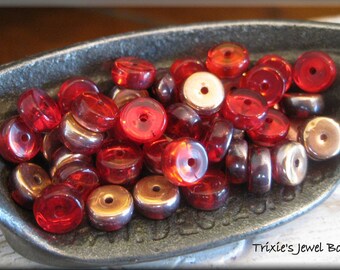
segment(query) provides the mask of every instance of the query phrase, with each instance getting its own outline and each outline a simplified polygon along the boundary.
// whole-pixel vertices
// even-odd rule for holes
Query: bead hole
[[[299,167],[300,163],[299,159],[297,159],[294,161],[294,165],[296,168]]]
[[[27,142],[29,139],[29,135],[27,134],[23,134],[21,137],[22,142]]]
[[[269,124],[271,124],[273,121],[274,120],[270,118],[266,118],[265,122]]]
[[[117,150],[116,152],[116,156],[121,157],[124,155],[124,151],[122,150]]]
[[[224,57],[229,58],[231,57],[232,53],[230,50],[228,50],[224,52]]]
[[[104,104],[105,103],[101,100],[98,100],[97,103],[99,106],[103,106]]]
[[[42,180],[40,176],[36,175],[34,175],[33,178],[34,182],[38,185],[40,185],[42,182]]]
[[[151,189],[155,192],[159,192],[160,191],[160,187],[159,186],[155,186]]]
[[[63,206],[59,205],[55,207],[54,211],[54,215],[56,218],[60,218],[60,217],[64,216],[65,212],[64,214],[64,210]]]
[[[321,134],[320,137],[321,140],[325,142],[326,140],[327,142],[328,136],[325,134]]]
[[[210,90],[206,87],[202,87],[201,89],[201,93],[204,95],[206,95],[209,91]]]
[[[142,114],[139,116],[139,120],[142,122],[146,122],[148,119],[148,115],[146,114]]]
[[[269,84],[267,82],[263,82],[260,86],[261,90],[264,91],[268,90],[269,88]]]
[[[309,73],[312,75],[316,74],[317,70],[313,67],[312,66],[309,70]]]
[[[188,162],[188,166],[193,167],[194,166],[196,162],[194,158],[189,158],[187,162]]]
[[[249,99],[245,99],[244,102],[245,105],[250,106],[252,103],[253,102]]]
[[[237,87],[236,86],[232,86],[231,85],[230,90],[232,90],[232,91],[237,89]]]
[[[114,201],[113,200],[112,196],[107,196],[104,200],[106,204],[110,204]]]

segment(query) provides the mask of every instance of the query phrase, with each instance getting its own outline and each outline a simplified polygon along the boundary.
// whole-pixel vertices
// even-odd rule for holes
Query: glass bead
[[[39,89],[34,88],[27,90],[21,94],[19,98],[17,103],[18,111],[20,116],[26,124],[28,126],[32,129],[37,132],[45,132],[49,131],[58,126],[61,120],[61,115],[60,110],[56,102],[44,91]]]
[[[305,121],[304,119],[290,118],[290,125],[286,139],[290,141],[298,141],[298,135],[299,131],[303,125]]]
[[[333,60],[327,53],[319,51],[309,51],[300,55],[296,61],[294,65],[293,72],[293,79],[297,86],[303,90],[307,92],[313,93],[317,93],[325,90],[332,85],[336,77],[336,66]]]
[[[286,90],[285,81],[283,77],[276,69],[269,67],[259,65],[261,66],[256,66],[249,70],[242,78],[240,82],[241,87],[249,89],[256,91],[262,95],[266,100],[269,107],[273,106],[280,101],[282,97]]]
[[[146,60],[141,58],[128,56],[129,57],[121,57],[115,60],[111,72],[112,78],[114,83],[119,86],[126,88],[138,90],[147,89],[151,86],[155,79],[156,71],[154,65],[150,62]]]
[[[260,65],[268,66],[278,70],[284,79],[285,83],[285,91],[288,91],[292,83],[292,67],[290,63],[282,57],[278,55],[274,54],[268,54],[259,59],[256,64],[257,66]]]
[[[96,162],[96,166],[100,176],[104,181],[108,183],[129,186],[135,183],[139,176],[141,172],[143,163],[143,153],[139,146],[131,142],[118,142],[112,141],[106,145],[97,153]]]
[[[111,91],[109,95],[110,98],[115,102],[116,106],[120,109],[126,104],[135,99],[139,97],[149,97],[149,94],[147,90],[140,90],[126,89],[116,86],[111,90]]]
[[[152,92],[156,99],[165,107],[175,102],[176,100],[176,85],[173,77],[170,72],[166,69],[157,69],[156,79],[152,87]]]
[[[156,140],[162,136],[166,128],[167,124],[167,117],[166,112],[162,105],[157,101],[151,98],[137,98],[132,101],[122,108],[120,113],[119,120],[120,126],[125,136],[131,140],[138,143],[145,143],[150,142]]]
[[[192,108],[185,104],[181,103],[175,103],[169,106],[168,106],[166,110],[167,114],[168,124],[165,134],[171,138],[174,139],[182,137],[188,137],[198,139],[201,137],[202,129],[202,122],[200,116]]]
[[[115,122],[115,119],[118,113],[118,108],[112,99],[109,98],[102,94],[98,93],[85,92],[78,96],[74,101],[71,108],[71,112],[73,117],[80,125],[89,130],[95,132],[103,132],[113,127]]]
[[[229,91],[231,91],[240,88],[240,82],[242,78],[242,76],[240,76],[235,78],[229,79],[223,79],[222,82],[225,92],[226,95]]]
[[[180,203],[180,195],[178,187],[169,182],[164,176],[160,175],[150,175],[139,180],[134,187],[133,191],[133,195],[135,206],[139,213],[151,219],[158,219],[156,220],[164,219],[168,217],[175,212],[178,207]]]
[[[211,73],[209,72],[196,72],[189,76],[185,81],[180,91],[180,98],[184,104],[185,103],[195,110],[198,114],[203,115],[211,115],[217,112],[221,107],[225,97],[225,93],[223,85],[220,79]]]
[[[43,139],[42,144],[41,150],[46,160],[51,161],[53,153],[59,148],[63,146],[62,142],[60,140],[59,130],[60,129],[56,128],[45,134]]]
[[[162,157],[162,170],[164,175],[169,181],[175,185],[180,186],[186,186],[191,185],[196,183],[203,177],[207,170],[208,166],[208,157],[206,151],[201,143],[193,139],[184,137],[173,141],[168,144],[164,150]]]
[[[28,209],[32,209],[34,200],[41,195],[42,192],[46,187],[52,183],[50,178],[44,169],[37,165],[36,164],[24,162],[16,166],[12,172],[11,177],[9,183],[9,189],[11,196],[16,203],[23,207]]]
[[[91,225],[100,230],[105,231],[114,231],[118,230],[127,224],[131,220],[134,209],[133,198],[128,190],[121,186],[117,185],[104,185],[106,186],[101,186],[95,189],[89,196],[86,203],[88,216],[90,221]]]
[[[227,179],[225,175],[222,171],[214,169],[209,169],[200,181],[196,184],[189,186],[185,187],[181,187],[181,193],[188,203],[188,204],[197,209],[209,211],[218,209],[224,205],[229,195],[229,185]]]
[[[44,189],[40,197],[36,198],[33,207],[33,211],[37,224],[44,230],[51,233],[60,234],[69,232],[77,228],[82,221],[84,216],[84,202],[79,194],[68,186],[61,184],[49,185]]]
[[[248,182],[248,142],[243,139],[237,139],[232,141],[229,147],[225,160],[226,174],[230,183],[235,184],[242,184]]]
[[[259,128],[248,130],[247,133],[253,142],[259,145],[269,147],[273,146],[279,142],[286,138],[289,129],[290,123],[289,119],[281,112],[270,108],[268,112],[264,122]]]
[[[229,42],[226,42],[219,44],[209,50],[207,56],[206,65],[208,70],[217,76],[222,79],[228,79],[235,78],[239,76],[247,70],[250,62],[249,58],[249,54],[246,48],[239,43]]]
[[[163,135],[162,137],[157,140],[143,145],[144,157],[144,163],[146,167],[151,173],[158,174],[163,174],[162,169],[161,160],[162,154],[164,150],[167,145],[171,140]]]
[[[6,160],[14,163],[18,163],[27,161],[31,159],[36,156],[40,149],[42,140],[40,134],[36,133],[27,127],[27,126],[19,116],[15,116],[2,123],[0,130],[0,153],[2,157]]]
[[[266,100],[257,92],[247,89],[238,89],[231,91],[227,94],[224,105],[222,108],[222,112],[224,117],[232,122],[235,128],[247,130],[255,128],[261,126],[264,121],[267,114],[268,109]]]
[[[99,93],[99,90],[97,86],[94,82],[87,78],[83,77],[72,77],[62,83],[58,92],[58,103],[62,114],[64,114],[70,111],[73,101],[80,95],[85,92]]]
[[[193,58],[181,58],[183,59],[178,59],[173,62],[170,68],[170,74],[172,75],[176,85],[179,86],[191,75],[196,72],[205,71],[206,71],[206,68],[204,64],[200,60]]]
[[[224,119],[218,118],[213,120],[210,128],[207,132],[203,141],[203,144],[207,152],[208,157],[209,161],[215,163],[220,162],[224,158],[226,154],[232,138],[233,131],[233,127],[232,123]]]

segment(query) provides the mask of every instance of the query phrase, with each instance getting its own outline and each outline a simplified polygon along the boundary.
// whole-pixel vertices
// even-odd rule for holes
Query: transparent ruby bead
[[[320,92],[325,90],[332,85],[336,77],[336,66],[333,60],[327,53],[320,51],[308,51],[299,56],[294,65],[293,72],[293,79],[297,86],[303,90],[307,92],[314,93]]]
[[[285,91],[286,91],[290,88],[292,81],[292,67],[290,63],[282,57],[278,55],[274,54],[269,54],[264,56],[257,61],[256,65],[262,65],[271,67],[279,71],[283,78],[284,78],[285,84]]]
[[[21,94],[18,100],[17,107],[18,105],[18,111],[20,116],[26,124],[28,126],[32,129],[37,132],[45,132],[51,130],[59,125],[61,119],[61,115],[60,110],[56,102],[44,91],[39,89],[34,88],[27,90]]]
[[[36,133],[30,129],[28,127],[18,115],[9,119],[2,123],[0,130],[0,153],[2,157],[6,160],[14,163],[18,163],[30,160],[39,152],[41,145],[42,140],[40,134]]]
[[[222,160],[226,154],[232,138],[233,132],[233,126],[231,122],[225,119],[217,118],[211,124],[211,128],[207,131],[204,141],[203,139],[203,144],[207,152],[209,161],[212,162],[218,162]]]
[[[138,178],[141,172],[143,163],[143,153],[139,146],[131,142],[116,142],[112,141],[103,147],[97,154],[96,161],[96,165],[98,172],[101,177],[105,182],[115,184],[124,185],[128,186],[134,184]]]
[[[241,76],[230,79],[223,79],[222,82],[225,92],[226,95],[229,91],[234,90],[240,88],[240,81],[242,77],[243,76]]]
[[[166,69],[157,69],[156,79],[152,87],[152,92],[156,99],[165,107],[175,102],[176,98],[176,85],[173,77],[170,72]]]
[[[189,204],[195,208],[203,210],[215,210],[221,207],[226,201],[228,197],[229,193],[229,187],[227,179],[225,175],[222,171],[217,170],[209,169],[203,177],[199,183],[186,187],[181,187],[181,191],[184,197]]]
[[[63,145],[60,139],[59,130],[60,129],[56,128],[45,134],[43,139],[42,144],[41,150],[45,158],[49,161],[51,161],[53,155],[56,150],[59,150],[57,149],[63,146]]]
[[[172,75],[176,85],[178,86],[184,82],[188,77],[194,73],[201,71],[206,71],[206,68],[204,64],[200,60],[192,58],[184,58],[182,59],[178,59],[173,62],[170,68],[170,74]]]
[[[135,142],[140,143],[145,143],[150,142],[156,140],[162,136],[166,128],[167,124],[167,117],[166,112],[162,105],[157,101],[151,98],[137,98],[132,101],[122,108],[120,113],[119,120],[120,126],[126,137]]]
[[[270,108],[264,121],[262,125],[258,128],[247,131],[248,136],[250,137],[253,142],[259,145],[264,146],[269,146],[267,147],[273,146],[279,142],[286,138],[289,129],[290,123],[289,119],[281,112]]]
[[[53,233],[60,234],[69,232],[75,229],[82,222],[84,214],[84,203],[80,195],[70,187],[62,184],[58,184],[54,185],[51,185],[44,189],[40,197],[35,200],[33,207],[33,211],[36,221],[41,228],[48,232]]]
[[[168,106],[166,110],[167,114],[168,124],[167,128],[165,132],[166,135],[173,139],[183,137],[188,137],[198,139],[201,137],[202,129],[202,122],[200,117],[197,112],[187,105],[182,103],[175,103],[169,106]]]
[[[248,142],[243,139],[236,139],[231,142],[229,147],[227,155],[225,161],[226,173],[231,184],[240,184],[248,182]]]
[[[77,122],[84,127],[89,130],[96,132],[103,132],[113,127],[115,122],[115,119],[118,113],[118,108],[113,100],[109,98],[102,94],[98,93],[84,92],[75,99],[72,105],[71,111],[72,115]]]
[[[169,143],[171,141],[168,137],[163,136],[162,137],[155,141],[148,143],[144,144],[143,148],[144,154],[144,163],[148,170],[153,173],[158,174],[162,174],[162,165],[161,160],[162,154],[165,148]]]
[[[202,145],[202,144],[197,141],[190,138],[180,138],[169,143],[164,150],[162,157],[162,168],[163,174],[167,177],[169,181],[178,186],[188,186],[196,183],[203,177],[207,170],[208,166],[208,157],[206,151]]]
[[[249,54],[246,48],[240,44],[232,42],[224,42],[210,49],[208,52],[206,63],[208,70],[222,79],[230,78],[234,78],[239,76],[246,71],[250,63],[249,58]]]
[[[99,90],[96,84],[92,81],[87,78],[83,77],[73,77],[69,79],[62,83],[58,92],[58,103],[62,114],[64,114],[70,111],[73,101],[80,95],[85,92],[99,93]]]
[[[242,88],[247,88],[259,92],[266,100],[269,107],[273,106],[280,101],[282,97],[286,90],[286,86],[285,81],[282,75],[275,69],[271,67],[265,66],[256,66],[251,69],[247,72],[245,76],[243,76],[240,82]]]
[[[115,103],[118,108],[120,109],[126,104],[135,99],[139,97],[149,97],[149,94],[147,90],[139,90],[127,89],[116,86],[110,91],[109,96]]]
[[[231,91],[227,94],[224,105],[222,108],[222,112],[224,117],[232,122],[235,128],[248,130],[250,129],[259,127],[264,121],[267,114],[268,108],[266,100],[258,92],[247,89],[238,89]]]
[[[133,89],[146,89],[150,87],[154,81],[156,73],[156,70],[153,64],[147,60],[135,57],[121,57],[115,60],[111,72],[112,78],[114,83],[122,87]]]

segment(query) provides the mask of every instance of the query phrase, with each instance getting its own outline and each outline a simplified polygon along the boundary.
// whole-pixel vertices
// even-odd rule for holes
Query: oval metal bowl
[[[274,184],[272,191],[264,197],[258,198],[247,193],[243,187],[232,188],[231,197],[223,207],[218,210],[209,212],[199,211],[187,206],[183,203],[176,213],[164,221],[147,220],[136,213],[127,227],[115,232],[101,232],[89,226],[86,219],[78,229],[65,235],[55,235],[44,232],[36,225],[32,213],[17,206],[10,198],[7,189],[6,182],[13,165],[0,161],[0,171],[2,180],[0,186],[0,224],[7,240],[14,249],[29,259],[46,264],[66,267],[87,266],[121,265],[160,259],[206,249],[251,236],[289,221],[314,207],[327,197],[335,188],[340,177],[339,156],[324,162],[310,162],[307,180],[298,188],[284,188]],[[16,113],[16,101],[19,94],[28,87],[39,87],[47,90],[51,95],[55,95],[61,82],[70,76],[79,74],[88,76],[98,83],[103,91],[108,91],[112,86],[109,69],[112,59],[120,56],[133,55],[149,59],[159,67],[169,65],[173,59],[188,56],[198,57],[204,59],[208,49],[215,44],[224,41],[234,41],[242,43],[249,49],[252,62],[266,53],[278,53],[293,62],[301,52],[309,50],[322,50],[328,52],[336,62],[340,72],[340,25],[302,22],[258,21],[238,21],[191,25],[108,37],[43,54],[21,61],[5,65],[0,68],[0,116],[2,120]],[[326,114],[339,119],[340,111],[340,75],[334,85],[325,93],[327,108]]]

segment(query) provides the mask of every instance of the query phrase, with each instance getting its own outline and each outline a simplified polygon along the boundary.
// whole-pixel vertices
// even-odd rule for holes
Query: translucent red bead
[[[162,154],[165,148],[169,143],[171,141],[168,137],[163,136],[162,137],[155,141],[148,143],[144,144],[143,148],[144,154],[144,163],[148,170],[153,173],[157,174],[161,174],[163,173],[161,160]]]
[[[176,85],[179,86],[191,75],[196,72],[202,71],[206,71],[206,68],[204,64],[200,60],[192,58],[185,58],[181,59],[178,59],[173,62],[170,68],[170,74],[172,75]]]

